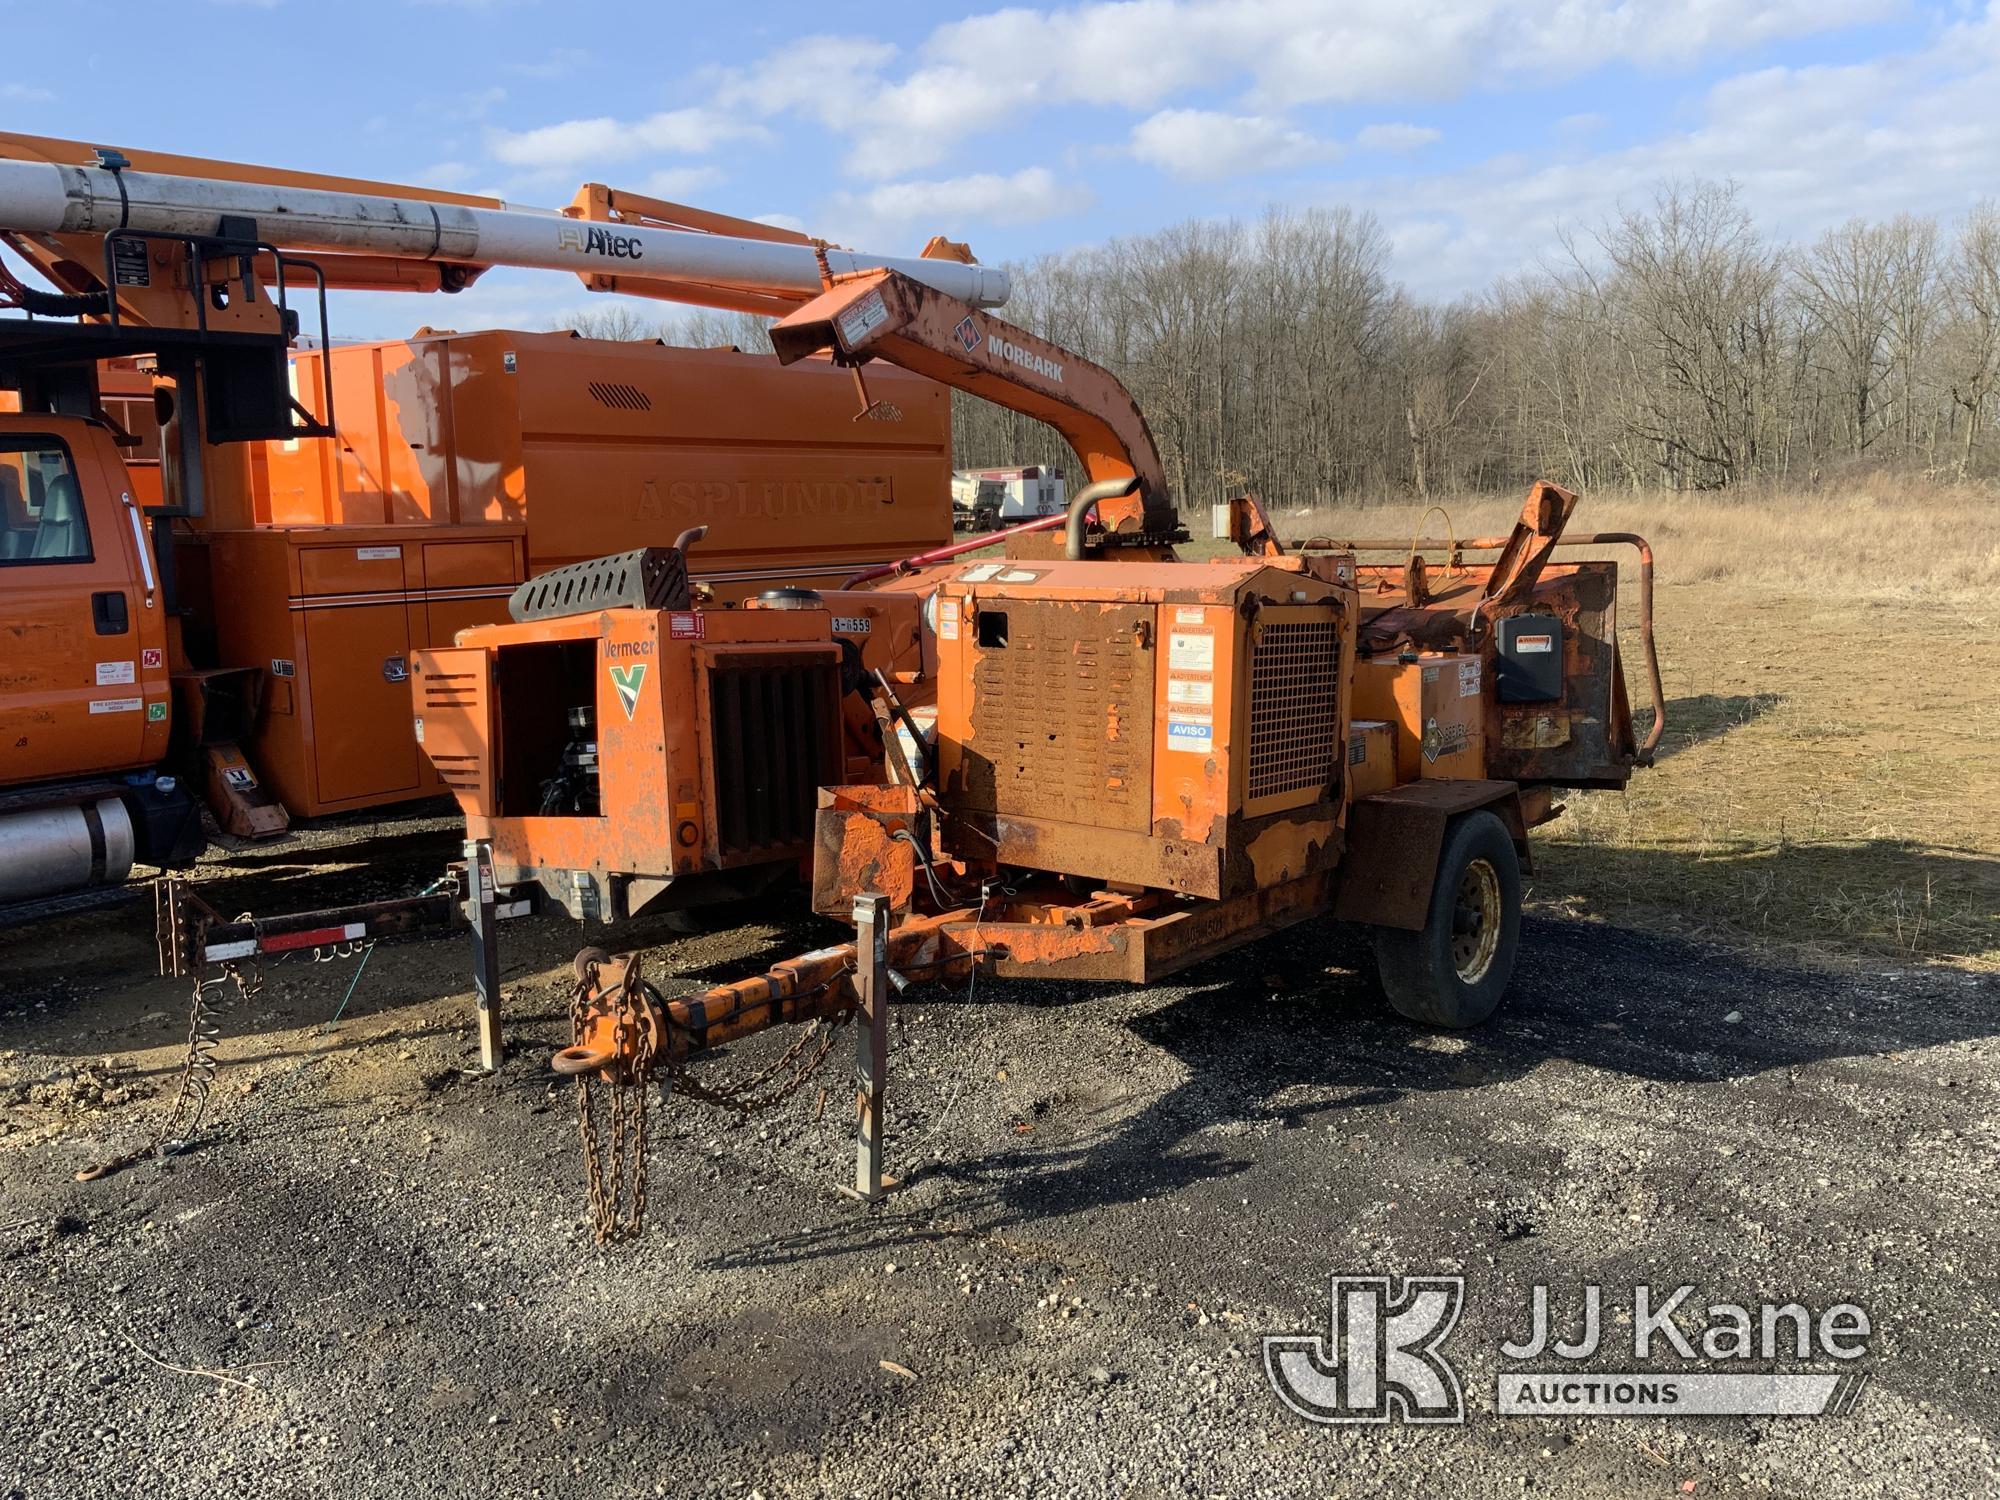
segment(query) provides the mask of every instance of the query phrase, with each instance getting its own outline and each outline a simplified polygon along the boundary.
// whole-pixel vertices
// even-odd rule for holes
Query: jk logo
[[[641,662],[628,665],[611,665],[609,671],[616,693],[628,720],[633,718],[647,667],[646,663]]]
[[[1438,1351],[1460,1316],[1464,1293],[1463,1277],[1405,1277],[1393,1297],[1390,1276],[1331,1276],[1330,1335],[1275,1335],[1264,1338],[1265,1371],[1278,1395],[1291,1409],[1310,1420],[1327,1423],[1384,1423],[1394,1416],[1407,1423],[1456,1424],[1464,1422],[1464,1399],[1456,1370]]]

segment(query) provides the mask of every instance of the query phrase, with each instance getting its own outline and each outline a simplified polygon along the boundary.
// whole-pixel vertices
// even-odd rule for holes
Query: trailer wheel
[[[1498,1007],[1511,979],[1519,942],[1521,887],[1518,855],[1505,825],[1490,811],[1474,811],[1453,820],[1447,828],[1426,923],[1421,932],[1379,927],[1374,934],[1378,969],[1392,1007],[1407,1020],[1445,1028],[1464,1028],[1483,1023]]]

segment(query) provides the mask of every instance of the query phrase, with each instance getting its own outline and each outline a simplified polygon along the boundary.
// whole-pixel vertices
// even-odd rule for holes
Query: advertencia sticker
[[[1177,671],[1212,672],[1214,667],[1215,638],[1213,633],[1176,630],[1170,634],[1169,655],[1170,669]]]

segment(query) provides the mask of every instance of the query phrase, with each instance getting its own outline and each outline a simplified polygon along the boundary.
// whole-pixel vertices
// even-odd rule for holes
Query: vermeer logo
[[[648,665],[642,661],[625,666],[611,665],[609,671],[614,688],[628,721],[633,718]]]

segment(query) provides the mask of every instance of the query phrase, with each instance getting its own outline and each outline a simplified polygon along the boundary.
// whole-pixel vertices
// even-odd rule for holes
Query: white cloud
[[[1805,240],[1859,212],[1878,219],[1904,212],[1955,215],[1989,194],[2000,174],[2000,49],[2000,6],[1982,19],[1949,29],[1929,50],[1847,65],[1760,69],[1723,79],[1707,91],[1694,124],[1636,145],[1594,152],[1572,149],[1556,160],[1504,154],[1462,171],[1347,185],[1342,195],[1381,213],[1398,249],[1415,252],[1396,269],[1421,293],[1451,293],[1485,285],[1494,275],[1564,258],[1555,233],[1564,224],[1587,232],[1626,204],[1639,206],[1662,181],[1692,178],[1735,181],[1761,230],[1778,240]]]
[[[1408,153],[1442,139],[1442,132],[1435,128],[1405,123],[1380,123],[1366,126],[1357,133],[1356,142],[1362,149],[1398,154]]]
[[[1060,182],[1048,168],[1032,167],[1007,175],[984,173],[933,181],[902,181],[881,184],[860,193],[835,194],[825,210],[833,231],[829,237],[863,250],[881,252],[889,247],[882,241],[910,230],[958,236],[981,225],[1018,225],[1058,218],[1084,211],[1095,201],[1089,191],[1079,184]]]
[[[559,47],[548,52],[534,62],[505,64],[503,70],[510,74],[540,80],[551,80],[571,75],[580,71],[592,61],[591,54],[582,48]]]
[[[880,74],[899,52],[895,45],[872,38],[834,35],[814,35],[790,42],[746,67],[711,70],[704,76],[714,91],[715,107],[767,117],[794,111],[837,128],[859,121],[862,101],[880,86]]]
[[[815,38],[745,71],[742,78],[794,77],[798,60],[825,54],[844,68],[837,91],[805,87],[768,84],[756,97],[807,113],[853,137],[852,170],[885,177],[945,159],[959,142],[1054,106],[1076,104],[1153,111],[1188,91],[1242,86],[1256,116],[1278,113],[1293,105],[1455,97],[1477,86],[1518,86],[1562,80],[1610,63],[1671,67],[1780,38],[1830,30],[1897,11],[1902,0],[1477,0],[1414,6],[1401,0],[1166,0],[1095,0],[1063,9],[1008,8],[938,26],[920,46],[914,65],[893,77],[891,50],[853,38]]]
[[[475,168],[464,162],[449,160],[435,163],[413,174],[409,180],[416,185],[449,190],[459,189],[474,176]]]
[[[701,155],[727,142],[768,137],[767,130],[724,111],[692,107],[660,112],[631,122],[605,116],[571,120],[518,132],[495,132],[488,143],[494,157],[509,165],[531,168],[559,168],[659,153]]]
[[[752,221],[777,228],[786,229],[796,233],[805,233],[806,226],[803,220],[791,214],[778,212],[750,215]]]
[[[1208,110],[1172,109],[1155,113],[1133,129],[1130,146],[1133,156],[1187,180],[1207,180],[1282,170],[1316,160],[1328,160],[1340,155],[1340,148],[1280,120],[1262,116],[1236,116]]]
[[[42,87],[26,85],[16,82],[0,83],[0,100],[24,103],[40,103],[52,101],[56,95],[50,90]]]
[[[718,168],[706,165],[694,165],[661,169],[652,173],[644,182],[643,193],[663,199],[681,200],[724,182],[727,175]]]

